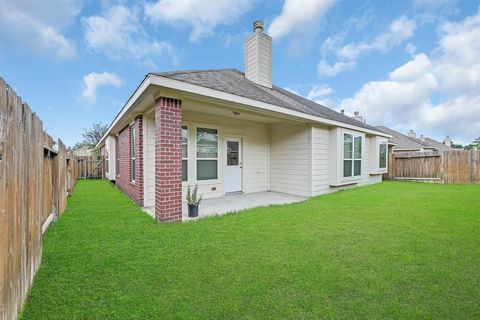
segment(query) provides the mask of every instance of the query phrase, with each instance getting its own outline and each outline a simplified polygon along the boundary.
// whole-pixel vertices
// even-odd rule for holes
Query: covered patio
[[[206,199],[202,201],[199,207],[199,218],[188,218],[188,209],[186,201],[182,203],[182,221],[188,221],[210,216],[221,215],[232,213],[252,208],[265,206],[289,204],[305,201],[306,197],[284,193],[265,191],[245,194],[243,193],[228,194],[220,197]],[[155,218],[155,206],[145,208],[143,210],[153,218]]]

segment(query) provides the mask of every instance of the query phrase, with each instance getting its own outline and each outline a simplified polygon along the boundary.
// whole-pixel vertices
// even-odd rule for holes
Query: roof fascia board
[[[389,134],[347,124],[340,122],[319,117],[288,109],[267,103],[252,99],[200,86],[152,74],[149,74],[151,84],[155,85],[193,93],[218,99],[245,105],[253,106],[257,108],[282,114],[285,114],[299,118],[308,120],[323,124],[346,128],[380,136],[391,138]]]
[[[98,148],[104,144],[106,138],[110,133],[112,129],[125,114],[132,106],[149,86],[151,82],[151,79],[149,75],[140,83],[140,84],[131,96],[127,102],[114,119],[101,139],[97,144],[96,147]]]

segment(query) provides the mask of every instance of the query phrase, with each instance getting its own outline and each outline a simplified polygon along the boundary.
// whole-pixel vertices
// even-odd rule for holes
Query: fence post
[[[445,183],[445,159],[446,161],[445,157],[447,156],[445,151],[442,151],[440,154],[440,179],[442,183]]]

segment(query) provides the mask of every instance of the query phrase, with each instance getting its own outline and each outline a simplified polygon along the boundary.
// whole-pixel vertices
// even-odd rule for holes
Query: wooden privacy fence
[[[394,180],[408,180],[445,183],[475,183],[480,182],[480,150],[450,150],[439,152],[414,152],[396,153],[390,154],[391,158],[389,171],[386,178]]]
[[[104,156],[77,156],[77,177],[83,179],[102,179],[105,177],[104,164]]]
[[[55,143],[51,137],[43,131],[43,123],[0,77],[0,319],[15,319],[21,310],[25,298],[40,264],[42,253],[42,235],[52,220],[62,214],[66,207],[66,199],[71,192],[76,179],[76,161],[74,156],[69,154],[61,140]]]

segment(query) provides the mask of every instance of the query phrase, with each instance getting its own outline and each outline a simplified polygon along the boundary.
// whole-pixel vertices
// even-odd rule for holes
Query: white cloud
[[[480,90],[480,9],[477,14],[467,18],[460,22],[456,23],[446,22],[440,29],[440,44],[437,49],[438,53],[438,62],[436,65],[435,70],[441,80],[442,85],[450,94],[460,94],[464,93],[473,94],[479,94]]]
[[[412,0],[412,3],[415,8],[421,8],[432,9],[446,6],[450,6],[456,2],[456,0]]]
[[[252,0],[159,0],[154,3],[147,3],[145,6],[145,15],[152,21],[158,23],[168,23],[180,26],[187,25],[193,29],[190,35],[190,42],[197,42],[204,37],[212,35],[216,26],[230,24],[235,21],[238,17],[250,9]]]
[[[299,92],[295,89],[291,87],[287,86],[282,88],[288,91],[297,95],[299,95]]]
[[[337,108],[339,104],[338,100],[335,98],[331,97],[331,95],[334,91],[332,88],[326,85],[314,85],[310,90],[308,93],[306,98],[315,102],[321,105],[330,107],[331,108]]]
[[[93,72],[88,74],[83,77],[83,82],[85,87],[82,94],[85,100],[91,102],[95,102],[97,97],[97,90],[99,87],[106,86],[120,87],[124,84],[123,80],[117,75],[113,73],[106,72],[100,73]]]
[[[141,24],[138,9],[130,9],[124,6],[117,6],[111,7],[102,15],[95,15],[83,19],[85,30],[85,39],[88,47],[96,52],[103,53],[112,59],[123,60],[133,60],[150,66],[155,67],[155,61],[165,55],[171,57],[174,64],[176,64],[177,60],[173,52],[173,48],[168,42],[160,41],[149,36],[144,28]]]
[[[341,106],[350,111],[359,110],[369,119],[371,124],[382,124],[401,127],[405,130],[412,128],[419,132],[436,135],[440,139],[446,134],[450,134],[456,141],[469,142],[477,136],[480,124],[480,12],[459,22],[448,22],[441,25],[439,44],[433,51],[430,58],[424,54],[417,54],[408,62],[391,72],[386,80],[368,82],[350,98],[342,101]]]
[[[334,76],[342,72],[354,69],[356,67],[356,63],[353,61],[338,61],[333,64],[329,64],[326,60],[322,60],[318,63],[317,68],[318,74],[324,76]]]
[[[66,1],[55,0],[47,1],[29,1],[25,0],[13,1],[0,0],[0,38],[11,43],[20,44],[40,52],[48,54],[52,53],[57,57],[62,59],[74,57],[75,53],[75,47],[74,43],[62,34],[62,30],[69,26],[74,20],[80,9],[79,2],[74,0]]]
[[[406,47],[405,45],[405,50],[408,54],[413,55],[417,52],[417,50],[416,46],[411,43],[407,43]]]
[[[332,6],[334,2],[333,0],[285,0],[282,11],[282,13],[274,18],[268,30],[269,35],[275,38],[280,38],[289,34],[294,31],[301,32],[309,31],[308,30],[313,24],[318,22]]]
[[[394,119],[401,123],[410,123],[416,121],[424,110],[425,103],[427,102],[430,95],[438,88],[438,84],[432,72],[432,66],[431,62],[427,56],[423,54],[419,54],[412,60],[390,73],[388,79],[383,81],[371,81],[366,84],[351,98],[342,101],[341,106],[349,112],[358,111],[368,117],[370,122],[375,123],[385,123]]]
[[[329,86],[325,85],[316,85],[312,87],[307,96],[307,99],[311,100],[315,100],[329,95],[334,92],[333,91]]]
[[[324,76],[334,76],[342,72],[354,69],[356,66],[356,60],[363,54],[373,51],[385,52],[394,47],[399,45],[412,36],[416,26],[414,20],[402,16],[390,23],[389,30],[376,36],[373,40],[347,44],[342,47],[337,47],[338,43],[338,39],[332,43],[332,38],[327,39],[328,43],[324,43],[322,58],[317,67],[319,75]],[[327,56],[333,52],[336,61],[329,64]]]

